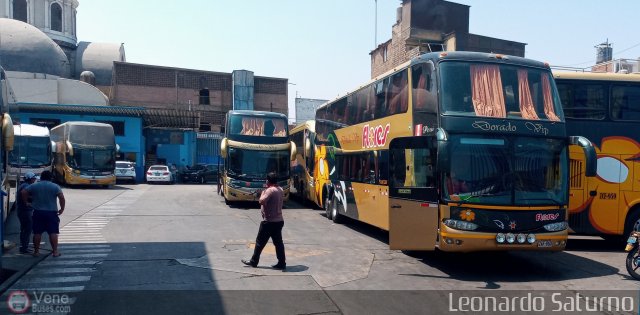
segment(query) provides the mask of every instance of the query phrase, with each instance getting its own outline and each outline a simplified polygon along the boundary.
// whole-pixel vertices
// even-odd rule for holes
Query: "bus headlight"
[[[469,222],[457,220],[449,219],[443,220],[445,225],[451,228],[462,230],[466,230],[471,231],[475,230],[479,227],[477,224]]]
[[[531,244],[535,243],[536,239],[536,236],[534,234],[530,234],[528,235],[527,236],[527,241],[530,245]]]
[[[517,237],[517,242],[521,244],[524,244],[526,240],[526,235],[522,234],[518,234]]]
[[[506,239],[507,243],[511,244],[515,242],[515,235],[511,233],[509,233],[506,235]]]
[[[502,233],[498,233],[496,236],[496,241],[499,243],[504,243],[505,241],[505,235]]]
[[[568,226],[567,222],[558,222],[554,223],[551,223],[544,226],[544,229],[550,232],[553,232],[565,230],[569,227]]]

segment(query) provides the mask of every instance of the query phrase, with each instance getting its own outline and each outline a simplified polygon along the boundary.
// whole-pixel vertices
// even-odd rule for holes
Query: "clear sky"
[[[289,105],[291,114],[295,96],[316,99],[332,99],[357,87],[370,79],[370,54],[374,46],[390,39],[400,0],[377,0],[377,33],[376,28],[376,0],[249,0],[241,1],[199,0],[163,1],[137,0],[79,1],[77,27],[79,41],[124,43],[127,62],[224,72],[242,69],[253,71],[256,76],[287,78],[289,82]],[[470,33],[526,43],[526,57],[547,62],[555,66],[587,67],[595,62],[596,52],[594,46],[607,40],[612,43],[614,58],[640,58],[639,18],[640,0],[601,1],[597,0],[456,0],[452,2],[470,5]]]

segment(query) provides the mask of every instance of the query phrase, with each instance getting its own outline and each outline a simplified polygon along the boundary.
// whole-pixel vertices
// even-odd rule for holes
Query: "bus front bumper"
[[[512,233],[516,239],[511,243],[507,241],[500,243],[496,240],[498,233],[484,233],[464,231],[457,230],[441,225],[440,239],[438,243],[439,250],[450,252],[498,251],[561,251],[565,249],[568,237],[567,230],[555,232],[542,233]],[[535,235],[535,242],[529,242],[526,238],[529,234]],[[519,234],[525,235],[525,241],[521,243],[517,239]],[[505,236],[510,232],[505,232]]]
[[[227,192],[225,197],[230,201],[241,201],[254,202],[258,202],[261,193],[263,189],[245,189],[241,188],[241,189],[230,187],[230,186],[226,188]],[[283,190],[283,201],[287,201],[289,198],[289,188]]]

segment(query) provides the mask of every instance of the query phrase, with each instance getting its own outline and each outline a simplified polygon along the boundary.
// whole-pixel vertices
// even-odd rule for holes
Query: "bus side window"
[[[418,111],[424,111],[432,113],[437,113],[437,101],[434,88],[433,90],[434,82],[433,66],[430,64],[421,64],[413,66],[412,71],[412,94],[413,108]]]
[[[387,105],[386,98],[387,87],[389,84],[389,77],[379,81],[375,85],[375,110],[374,119],[384,118],[387,114]]]

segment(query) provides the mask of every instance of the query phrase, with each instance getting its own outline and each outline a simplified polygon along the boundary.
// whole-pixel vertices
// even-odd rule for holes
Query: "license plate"
[[[91,185],[98,183],[94,180],[90,180],[90,184],[93,184]]]
[[[542,240],[538,242],[538,247],[551,247],[552,245],[552,241],[548,240]]]
[[[160,174],[161,173],[157,172],[153,174],[156,176],[160,176]]]
[[[630,236],[627,241],[628,244],[635,244],[637,240],[637,237],[633,236]]]

